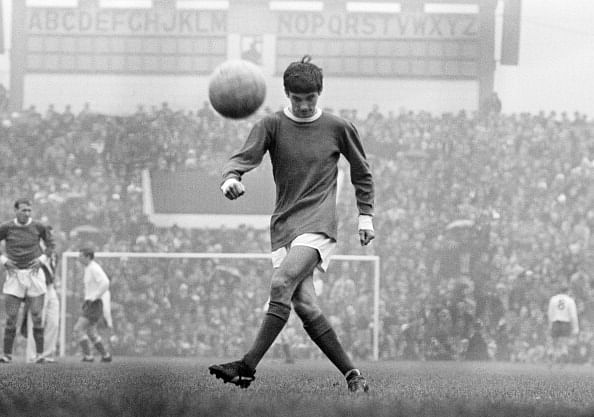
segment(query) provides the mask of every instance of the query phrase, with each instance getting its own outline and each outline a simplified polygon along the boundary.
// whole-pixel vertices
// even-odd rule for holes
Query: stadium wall
[[[25,108],[34,105],[42,109],[53,103],[59,110],[69,103],[75,112],[88,102],[93,110],[113,114],[123,114],[135,112],[137,104],[148,106],[167,101],[173,109],[195,110],[202,107],[202,103],[208,99],[208,77],[201,77],[174,75],[167,76],[137,75],[59,74],[27,74],[25,81]],[[477,81],[458,81],[390,79],[364,79],[327,77],[325,81],[325,90],[320,101],[321,106],[336,109],[357,109],[361,115],[367,114],[376,104],[383,111],[397,111],[402,108],[428,111],[433,113],[456,112],[462,109],[469,111],[476,110],[478,101]],[[264,105],[274,110],[286,106],[287,100],[282,91],[282,78],[267,76],[268,93]]]

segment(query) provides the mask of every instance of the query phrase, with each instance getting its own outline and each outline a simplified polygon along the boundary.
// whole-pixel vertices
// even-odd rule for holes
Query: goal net
[[[234,357],[245,353],[255,336],[267,305],[272,268],[269,254],[249,253],[154,253],[98,252],[95,257],[110,278],[113,329],[105,329],[105,339],[110,340],[115,354],[123,356],[207,356]],[[327,273],[314,276],[314,282],[322,310],[332,323],[347,351],[356,358],[377,360],[379,356],[380,270],[378,256],[334,255]],[[61,314],[59,356],[78,354],[78,346],[73,334],[73,327],[80,313],[83,299],[83,267],[76,259],[78,252],[66,252],[62,254],[59,291],[61,300]],[[283,356],[288,348],[294,358],[313,358],[321,355],[318,348],[308,338],[296,314],[292,312],[288,324],[269,353],[272,356]]]

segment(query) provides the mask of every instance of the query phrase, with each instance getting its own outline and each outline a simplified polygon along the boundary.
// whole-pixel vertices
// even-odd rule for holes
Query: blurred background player
[[[90,248],[82,248],[79,252],[78,260],[84,265],[84,272],[83,276],[84,286],[84,302],[82,308],[82,314],[79,318],[74,327],[74,332],[79,341],[83,355],[82,362],[93,362],[94,358],[91,352],[90,341],[94,346],[100,354],[102,362],[112,362],[111,352],[107,351],[103,343],[97,328],[100,320],[104,318],[102,297],[109,289],[110,282],[106,274],[102,268],[94,259],[94,251]]]
[[[5,254],[0,256],[0,260],[7,272],[3,290],[5,295],[6,321],[4,336],[4,354],[0,359],[0,363],[10,363],[16,334],[16,322],[21,302],[24,301],[27,308],[31,315],[36,354],[35,362],[40,363],[47,362],[43,356],[44,348],[43,310],[45,294],[47,290],[46,279],[41,267],[53,253],[55,246],[50,227],[31,219],[32,207],[31,199],[21,198],[14,203],[14,207],[16,215],[14,219],[0,225],[0,241],[5,241]],[[42,241],[46,250],[40,246]]]
[[[55,362],[59,332],[60,310],[60,303],[55,286],[55,282],[57,262],[57,257],[54,252],[46,262],[42,263],[41,268],[45,276],[47,289],[44,301],[43,313],[42,317],[44,330],[44,351],[42,355],[46,362]],[[30,313],[26,307],[23,313],[23,321],[21,333],[27,338],[26,351],[26,356],[27,362],[33,362],[35,359],[35,347],[33,335],[33,328]]]
[[[570,338],[578,335],[579,329],[577,310],[575,301],[569,294],[569,287],[566,283],[559,286],[559,293],[550,298],[548,308],[548,315],[549,327],[552,343],[550,355],[551,365],[555,363],[564,363],[568,361],[569,357],[569,346]]]
[[[113,329],[113,321],[111,311],[111,293],[109,288],[101,297],[103,310],[103,317],[99,320],[98,327],[103,335],[102,339],[104,342],[107,351],[111,353],[113,350],[112,341],[116,338]],[[108,274],[108,280],[110,277]],[[110,282],[111,285],[111,279]]]
[[[227,198],[233,200],[246,193],[241,179],[244,174],[258,166],[267,152],[271,157],[276,187],[276,203],[270,226],[273,268],[269,306],[252,347],[242,359],[234,362],[210,366],[209,371],[216,377],[244,388],[248,387],[254,378],[256,367],[286,324],[293,306],[309,336],[345,377],[350,392],[368,392],[368,384],[342,346],[331,324],[322,312],[317,302],[313,282],[313,273],[316,268],[326,271],[332,253],[336,246],[337,226],[336,202],[338,163],[341,153],[350,164],[351,181],[354,187],[359,215],[359,239],[362,246],[369,244],[375,237],[372,222],[374,198],[374,186],[371,171],[357,131],[353,123],[322,110],[316,105],[324,84],[322,70],[311,62],[308,55],[299,62],[292,62],[284,72],[283,79],[285,93],[291,104],[285,109],[266,116],[254,125],[242,149],[230,158],[223,170],[223,182],[221,189]]]

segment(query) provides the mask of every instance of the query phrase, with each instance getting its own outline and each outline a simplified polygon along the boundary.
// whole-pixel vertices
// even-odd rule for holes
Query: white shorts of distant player
[[[274,268],[278,268],[286,256],[290,248],[294,246],[305,246],[313,248],[318,251],[320,258],[320,263],[316,266],[321,272],[325,272],[327,270],[330,260],[330,258],[337,246],[336,241],[321,233],[305,233],[298,236],[289,244],[272,252],[271,256],[273,265]]]
[[[6,294],[12,295],[19,298],[32,297],[37,297],[45,294],[47,290],[45,275],[40,267],[36,269],[30,268],[27,269],[21,269],[9,270],[7,273],[6,280],[3,287],[3,293]]]

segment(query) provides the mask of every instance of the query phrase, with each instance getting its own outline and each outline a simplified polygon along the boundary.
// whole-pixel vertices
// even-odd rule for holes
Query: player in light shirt
[[[551,359],[553,363],[565,362],[568,358],[568,347],[571,337],[577,336],[579,332],[579,325],[576,305],[575,301],[569,294],[569,288],[565,283],[558,288],[560,292],[550,298],[548,306],[548,316],[549,328],[552,340]]]
[[[107,351],[103,343],[100,335],[97,329],[98,321],[104,317],[104,312],[103,297],[109,290],[110,281],[108,277],[102,268],[94,259],[94,251],[90,248],[82,248],[79,252],[78,260],[85,266],[83,278],[84,282],[84,302],[82,308],[82,313],[74,327],[74,331],[79,341],[83,355],[82,362],[93,362],[94,358],[91,353],[91,348],[90,343],[92,343],[101,356],[101,362],[111,362],[112,358],[111,353]]]

